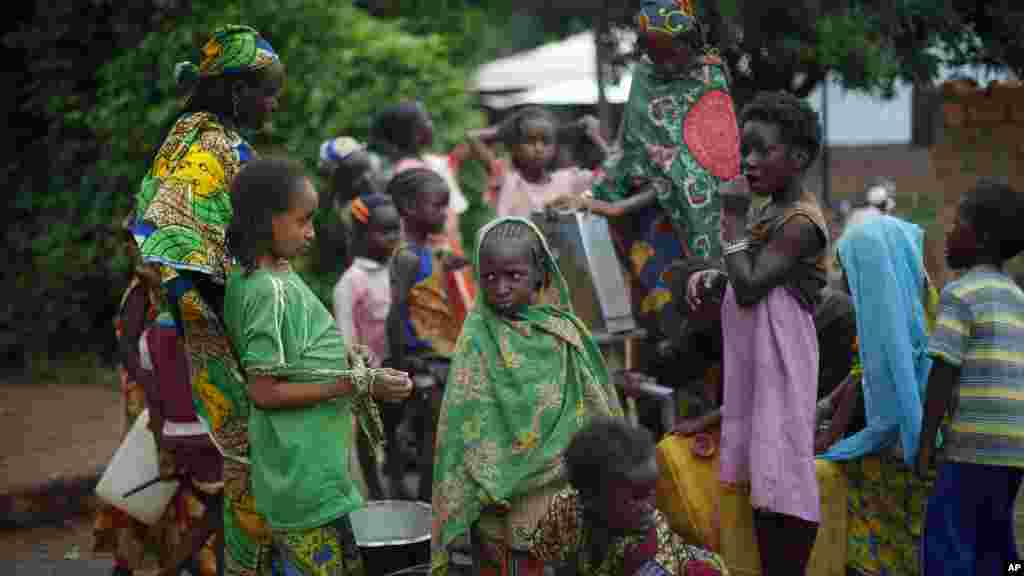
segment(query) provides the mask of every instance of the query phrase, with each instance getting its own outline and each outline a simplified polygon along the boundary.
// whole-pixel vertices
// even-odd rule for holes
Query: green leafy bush
[[[348,3],[325,0],[284,0],[273,3],[249,3],[244,15],[234,3],[197,0],[174,18],[163,19],[131,49],[122,51],[88,75],[94,76],[95,92],[58,91],[42,106],[55,134],[40,142],[37,157],[51,156],[51,171],[20,179],[6,235],[16,260],[6,275],[23,289],[0,310],[0,346],[7,350],[8,363],[39,370],[64,349],[95,349],[96,334],[111,336],[111,321],[130,271],[130,259],[124,252],[125,237],[116,224],[124,215],[162,135],[183,103],[172,78],[175,63],[198,58],[198,50],[214,28],[227,23],[245,23],[261,30],[281,55],[289,74],[280,107],[269,130],[251,139],[258,151],[283,153],[305,161],[312,170],[321,141],[343,133],[365,140],[371,115],[383,106],[408,97],[423,100],[435,118],[437,148],[446,150],[483,121],[465,90],[466,71],[452,53],[445,35],[411,35],[397,22],[379,21]],[[307,270],[307,277],[325,299],[337,276],[322,278]],[[464,26],[456,30],[456,44],[464,51],[466,45]],[[479,191],[467,186],[466,194],[478,202]]]

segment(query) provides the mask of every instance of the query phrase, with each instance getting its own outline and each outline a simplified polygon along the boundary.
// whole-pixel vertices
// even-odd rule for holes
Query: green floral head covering
[[[480,250],[487,236],[499,226],[511,223],[517,223],[529,228],[538,241],[541,248],[541,263],[544,275],[544,284],[539,299],[539,303],[552,305],[566,312],[573,313],[571,299],[567,284],[543,233],[533,222],[527,219],[516,217],[504,217],[493,220],[479,230],[477,238],[477,249],[474,256],[474,266],[477,286],[482,286],[481,279],[479,275],[480,265]],[[477,300],[476,308],[479,312],[488,316],[498,315],[497,311],[488,305],[482,292]]]
[[[228,25],[216,30],[202,49],[202,58],[198,66],[191,62],[182,62],[175,67],[175,76],[178,84],[193,84],[197,79],[262,70],[281,60],[269,43],[254,28],[240,25]]]

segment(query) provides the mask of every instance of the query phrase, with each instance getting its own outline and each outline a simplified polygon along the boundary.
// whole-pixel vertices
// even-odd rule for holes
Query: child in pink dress
[[[387,355],[386,320],[390,305],[390,276],[388,262],[390,255],[397,246],[400,236],[400,222],[398,213],[390,197],[380,194],[375,194],[353,201],[351,208],[353,224],[353,240],[355,256],[352,264],[341,277],[334,290],[334,309],[337,325],[346,342],[369,348],[373,367],[378,367]]]
[[[370,367],[379,368],[388,354],[386,334],[386,323],[391,304],[389,259],[400,238],[400,222],[398,213],[390,197],[379,193],[352,200],[351,207],[352,235],[354,259],[335,287],[333,304],[335,320],[345,343],[364,347],[370,351]],[[373,451],[363,434],[357,434],[356,449],[368,498],[381,499],[384,495]]]
[[[513,169],[505,173],[499,188],[496,211],[498,217],[512,216],[530,218],[533,213],[542,212],[549,203],[566,196],[578,196],[589,190],[595,179],[594,172],[573,167],[554,170],[558,147],[556,119],[541,107],[526,107],[515,116],[503,127],[501,138],[512,148]]]
[[[723,394],[720,480],[726,484],[750,487],[762,574],[803,576],[818,532],[820,504],[813,449],[819,356],[813,312],[827,283],[829,233],[815,196],[803,188],[802,177],[820,150],[817,114],[801,101],[787,93],[761,93],[741,114],[743,177],[722,191],[722,249],[728,284],[722,304],[723,370]],[[770,200],[748,218],[751,191]]]

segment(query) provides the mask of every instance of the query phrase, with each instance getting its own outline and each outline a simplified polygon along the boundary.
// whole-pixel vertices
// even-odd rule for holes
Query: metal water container
[[[618,334],[635,330],[636,326],[623,269],[618,259],[607,221],[604,217],[582,212],[552,212],[534,214],[533,220],[544,233],[568,285],[575,313],[595,333]]]

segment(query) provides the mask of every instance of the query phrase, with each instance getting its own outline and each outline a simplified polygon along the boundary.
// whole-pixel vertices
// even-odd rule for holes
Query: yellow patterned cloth
[[[165,568],[176,547],[206,511],[192,485],[184,485],[175,496],[159,521],[151,527],[141,523],[111,505],[98,509],[93,524],[94,552],[114,554],[119,566],[130,569],[141,568],[147,548],[156,550],[161,566]],[[126,435],[142,412],[147,408],[143,386],[131,378],[126,368],[120,367],[121,394],[124,411],[122,438]],[[216,572],[216,559],[212,536],[199,553],[198,562],[201,573],[196,576],[213,576]],[[171,475],[177,470],[174,455],[162,447],[159,451],[159,466],[161,475]],[[122,299],[122,311],[132,290],[146,290],[136,275]],[[154,298],[147,294],[149,309],[145,316],[150,322],[155,318],[157,309]],[[116,336],[121,339],[124,329],[123,319],[119,317],[115,324]]]
[[[886,451],[841,463],[849,481],[849,509],[848,566],[866,576],[920,575],[919,544],[923,529],[925,504],[934,482],[934,470],[930,471],[928,478],[920,479],[894,452]]]
[[[275,532],[273,538],[275,551],[272,572],[273,576],[365,576],[365,567],[356,543],[349,518],[345,516],[325,526],[302,531]]]
[[[588,576],[618,576],[624,574],[624,558],[627,548],[643,540],[643,535],[627,535],[612,541],[602,560],[598,562],[589,557],[591,535],[596,527],[586,522],[578,493],[568,487],[555,497],[548,512],[540,522],[531,539],[529,551],[537,558],[547,562],[572,562],[576,574]],[[659,511],[654,511],[657,546],[656,561],[670,576],[719,576],[728,575],[729,571],[722,559],[716,554],[700,547],[688,544],[677,534],[671,530],[664,516]]]
[[[397,250],[413,252],[419,262],[415,277],[406,300],[406,306],[400,312],[405,330],[406,354],[449,357],[453,354],[462,325],[459,316],[459,309],[456,305],[458,297],[450,280],[453,276],[445,268],[445,262],[450,252],[433,247],[406,243]]]
[[[144,261],[160,265],[167,310],[179,326],[189,358],[191,384],[198,414],[209,425],[212,438],[226,456],[223,470],[225,503],[224,518],[227,574],[248,576],[258,574],[269,561],[270,533],[263,518],[256,511],[250,489],[248,460],[249,446],[248,433],[249,403],[244,379],[218,313],[200,293],[200,282],[206,282],[206,288],[221,295],[231,262],[225,250],[225,231],[232,214],[228,184],[255,152],[238,134],[222,125],[213,114],[197,113],[180,117],[159,150],[151,169],[144,179],[136,203],[140,216],[132,228]]]

